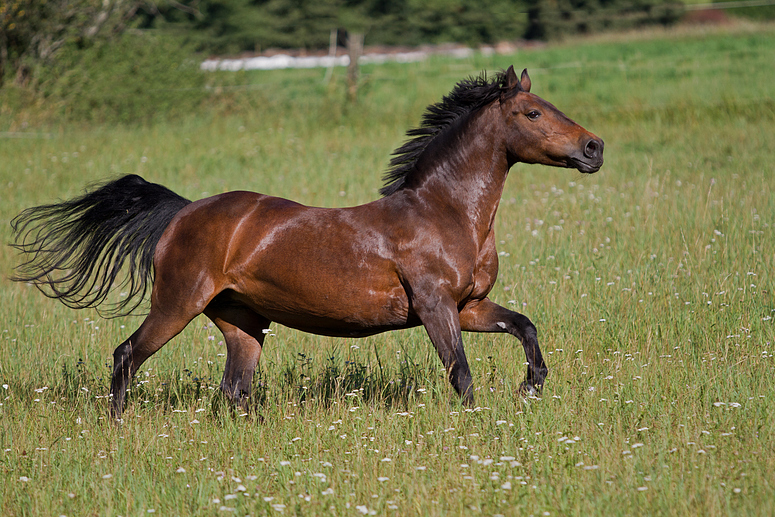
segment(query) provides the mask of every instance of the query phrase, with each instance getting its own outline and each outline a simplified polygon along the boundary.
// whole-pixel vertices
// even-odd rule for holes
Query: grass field
[[[374,200],[390,155],[425,109],[465,76],[513,65],[529,69],[535,91],[606,141],[606,165],[595,175],[521,164],[512,169],[497,218],[501,274],[490,298],[526,314],[536,325],[550,372],[542,399],[522,400],[515,392],[524,375],[524,354],[517,340],[502,335],[464,334],[476,388],[477,408],[463,409],[453,398],[439,361],[422,328],[355,340],[315,337],[274,325],[264,350],[254,394],[261,404],[255,415],[232,411],[217,395],[226,350],[216,329],[201,317],[145,364],[134,381],[123,426],[109,422],[107,396],[113,349],[142,321],[137,317],[103,320],[92,310],[74,311],[6,278],[19,259],[10,247],[1,248],[0,332],[0,515],[367,515],[775,515],[775,276],[775,145],[775,30],[772,25],[610,36],[520,51],[512,56],[488,56],[366,68],[358,106],[345,104],[343,71],[323,85],[324,70],[274,71],[225,77],[208,108],[183,120],[146,127],[70,127],[33,129],[34,138],[0,138],[0,238],[11,242],[10,219],[26,207],[76,195],[90,182],[134,172],[192,198],[234,189],[258,190],[314,205],[345,206]]]

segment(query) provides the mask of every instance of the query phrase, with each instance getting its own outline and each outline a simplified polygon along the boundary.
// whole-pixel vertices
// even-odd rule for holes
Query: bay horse
[[[26,255],[13,280],[33,283],[44,293],[74,308],[95,307],[105,300],[115,283],[128,293],[121,302],[107,305],[114,314],[131,312],[141,303],[150,284],[150,309],[140,327],[115,349],[111,388],[113,416],[121,418],[128,384],[139,367],[202,312],[223,332],[227,353],[221,389],[231,401],[247,410],[252,380],[271,321],[320,336],[361,337],[423,325],[438,353],[451,384],[465,405],[473,404],[472,379],[460,331],[509,333],[521,341],[527,360],[527,374],[519,389],[521,395],[540,394],[548,371],[538,344],[536,327],[526,316],[497,305],[488,298],[498,272],[494,219],[510,167],[517,162],[536,163],[594,173],[602,167],[604,142],[533,93],[526,69],[518,79],[512,66],[489,79],[485,74],[463,80],[440,102],[428,107],[418,128],[409,131],[406,143],[394,152],[379,199],[360,206],[339,209],[308,207],[289,200],[246,191],[232,191],[192,202],[163,187],[132,174],[104,184],[73,200],[26,209],[12,221],[17,249]]]

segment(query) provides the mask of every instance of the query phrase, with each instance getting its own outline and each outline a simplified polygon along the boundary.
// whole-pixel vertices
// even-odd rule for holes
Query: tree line
[[[42,69],[54,66],[62,55],[114,40],[127,32],[140,33],[152,32],[176,39],[192,51],[210,54],[236,53],[274,48],[320,49],[329,47],[331,30],[338,29],[341,39],[349,31],[365,34],[366,44],[413,46],[430,43],[454,42],[474,45],[521,39],[549,39],[580,32],[592,32],[651,24],[669,24],[675,22],[682,12],[682,5],[674,0],[166,0],[158,2],[150,0],[0,0],[0,81],[12,77],[17,84],[27,84],[40,78]]]

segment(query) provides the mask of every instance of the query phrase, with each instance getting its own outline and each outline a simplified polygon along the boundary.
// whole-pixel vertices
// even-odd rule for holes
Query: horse
[[[347,208],[309,207],[289,200],[247,191],[231,191],[191,202],[163,186],[129,175],[103,184],[70,201],[29,208],[12,220],[16,248],[25,256],[12,279],[36,285],[43,293],[74,308],[95,307],[106,301],[109,292],[119,286],[128,293],[122,301],[106,303],[111,314],[127,314],[139,306],[150,287],[150,309],[139,327],[115,349],[111,385],[111,414],[119,420],[124,409],[127,385],[143,363],[203,312],[222,332],[228,350],[220,388],[235,405],[247,410],[253,377],[271,322],[310,333],[338,337],[363,337],[422,325],[440,358],[452,387],[466,406],[474,403],[471,371],[465,354],[461,331],[511,334],[521,341],[527,360],[527,373],[517,392],[523,396],[540,395],[548,370],[539,346],[536,327],[527,316],[495,304],[488,297],[499,273],[494,221],[508,172],[516,162],[573,168],[583,173],[596,173],[603,164],[604,142],[532,92],[526,68],[518,79],[513,66],[488,78],[486,73],[460,81],[446,97],[427,108],[418,127],[407,132],[408,140],[393,153],[378,200]]]

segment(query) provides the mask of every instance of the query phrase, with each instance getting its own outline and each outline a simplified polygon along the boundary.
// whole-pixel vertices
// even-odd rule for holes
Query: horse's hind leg
[[[172,316],[163,313],[152,306],[148,315],[141,325],[131,336],[114,350],[114,365],[111,385],[112,407],[112,415],[119,419],[123,411],[127,386],[132,378],[143,362],[184,329],[187,324],[192,320],[196,313],[183,316]]]
[[[220,387],[227,397],[242,409],[247,410],[253,376],[261,353],[265,335],[264,331],[269,328],[270,321],[254,312],[249,308],[237,302],[217,298],[203,311],[223,333],[227,348],[227,355],[222,382]]]

